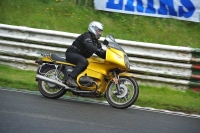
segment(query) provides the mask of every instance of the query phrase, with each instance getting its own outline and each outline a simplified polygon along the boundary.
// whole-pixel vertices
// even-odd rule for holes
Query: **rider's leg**
[[[83,71],[85,70],[88,65],[88,62],[86,58],[79,54],[75,53],[66,53],[66,60],[71,63],[76,65],[74,69],[69,75],[69,77],[67,81],[65,82],[68,84],[75,87],[79,87],[78,86],[76,82],[76,79],[79,74]]]

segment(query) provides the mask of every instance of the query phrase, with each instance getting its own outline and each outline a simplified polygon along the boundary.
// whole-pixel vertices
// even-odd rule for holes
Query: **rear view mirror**
[[[103,44],[107,46],[109,43],[106,39],[103,41]]]

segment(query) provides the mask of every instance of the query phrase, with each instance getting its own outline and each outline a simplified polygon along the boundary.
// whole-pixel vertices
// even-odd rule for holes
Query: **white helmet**
[[[94,21],[90,23],[88,27],[88,29],[91,33],[95,35],[96,39],[99,39],[101,37],[103,29],[103,24],[99,22],[95,21]]]

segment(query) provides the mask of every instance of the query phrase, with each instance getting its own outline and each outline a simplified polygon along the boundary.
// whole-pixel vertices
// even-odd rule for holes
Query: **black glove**
[[[104,59],[105,59],[106,55],[106,51],[102,49],[97,49],[95,53],[100,57]]]
[[[100,53],[102,52],[102,49],[97,49],[96,52],[97,54],[97,52]]]

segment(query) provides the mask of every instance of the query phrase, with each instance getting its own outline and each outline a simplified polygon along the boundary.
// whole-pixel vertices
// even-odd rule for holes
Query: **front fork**
[[[116,89],[113,93],[116,95],[120,94],[120,87],[119,82],[119,78],[116,73],[116,71],[112,71],[113,76],[114,76],[113,80],[116,86]]]

